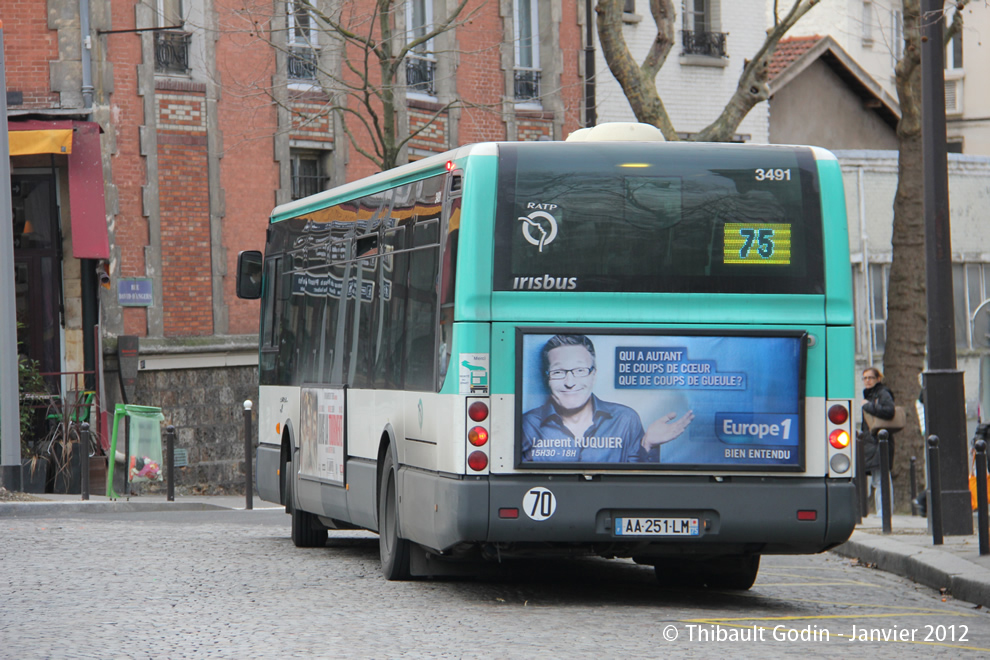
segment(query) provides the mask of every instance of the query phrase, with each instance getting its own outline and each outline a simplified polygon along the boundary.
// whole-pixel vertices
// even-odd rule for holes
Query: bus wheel
[[[381,489],[379,500],[379,540],[381,564],[384,577],[389,580],[406,580],[410,578],[410,542],[399,537],[396,474],[396,468],[390,451],[385,454],[382,468]]]
[[[285,481],[286,489],[286,507],[291,516],[291,537],[295,547],[324,547],[327,539],[327,530],[320,523],[316,516],[308,512],[303,511],[297,508],[294,503],[292,462],[287,462],[285,467],[286,471]]]
[[[708,586],[715,589],[736,590],[749,590],[755,582],[760,567],[760,554],[752,555],[739,555],[720,558],[712,562],[712,566],[708,576]]]
[[[666,587],[693,588],[707,587],[711,589],[734,590],[749,590],[754,583],[758,573],[761,555],[735,555],[716,558],[705,561],[681,560],[672,559],[665,563],[656,563],[655,574],[660,585]]]

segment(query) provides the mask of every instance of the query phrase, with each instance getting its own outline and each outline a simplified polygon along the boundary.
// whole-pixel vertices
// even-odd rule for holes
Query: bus
[[[257,491],[262,499],[285,505],[295,546],[323,546],[331,529],[364,529],[379,533],[382,572],[387,579],[469,572],[489,562],[583,555],[630,559],[654,567],[660,583],[748,590],[756,579],[762,554],[820,553],[847,540],[858,519],[853,476],[854,325],[845,203],[839,164],[831,153],[816,147],[665,142],[653,128],[604,125],[558,141],[471,144],[277,207],[270,216],[265,250],[239,254],[237,295],[260,301]]]

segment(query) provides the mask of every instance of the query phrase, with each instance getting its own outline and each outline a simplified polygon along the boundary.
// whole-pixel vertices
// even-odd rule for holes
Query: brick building
[[[117,336],[140,337],[139,370],[132,403],[157,406],[178,430],[178,446],[188,450],[190,465],[178,474],[180,488],[221,489],[242,484],[241,401],[256,398],[257,302],[236,300],[233,279],[238,252],[263,246],[268,213],[277,204],[376,172],[378,166],[360,153],[374,147],[352,112],[353,144],[347,139],[340,113],[329,112],[348,76],[340,48],[316,18],[340,3],[314,1],[315,10],[299,0],[230,3],[219,0],[48,0],[44,2],[0,2],[4,30],[8,117],[10,135],[16,279],[20,348],[49,372],[91,373],[83,379],[52,377],[50,388],[65,392],[82,388],[98,390],[103,422],[123,396],[116,357]],[[470,0],[456,25],[408,55],[395,88],[399,138],[424,128],[402,148],[399,163],[476,141],[561,139],[582,124],[584,4],[553,0]],[[396,44],[444,20],[456,1],[410,0],[396,3]],[[343,3],[358,24],[374,2]],[[361,114],[352,97],[346,105]]]

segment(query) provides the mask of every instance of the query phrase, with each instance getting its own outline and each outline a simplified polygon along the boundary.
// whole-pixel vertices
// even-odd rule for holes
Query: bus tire
[[[286,489],[286,507],[291,516],[291,537],[295,546],[303,548],[316,547],[322,547],[326,545],[327,531],[315,515],[298,509],[294,503],[292,462],[287,462],[285,479]]]
[[[382,573],[387,580],[407,580],[411,577],[410,568],[410,542],[399,536],[398,506],[396,468],[391,451],[386,451],[383,461],[381,479],[381,488],[379,500],[379,542]]]
[[[672,559],[655,565],[655,572],[658,583],[663,587],[686,588],[704,588],[727,590],[749,590],[755,582],[760,564],[760,555],[736,555],[720,557],[704,561]]]
[[[721,558],[713,562],[714,566],[709,576],[708,586],[715,589],[734,590],[744,591],[750,589],[755,582],[759,569],[761,556],[757,554],[751,555],[737,555]]]

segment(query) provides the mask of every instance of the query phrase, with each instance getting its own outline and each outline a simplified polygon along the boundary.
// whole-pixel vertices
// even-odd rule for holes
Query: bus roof
[[[278,206],[271,213],[270,222],[277,222],[354,198],[441,173],[447,169],[447,163],[461,161],[470,156],[497,156],[499,144],[517,144],[521,143],[485,142],[466,145],[354,181],[314,195]],[[761,145],[726,143],[693,143],[698,146],[707,145],[714,146],[780,148],[786,149],[809,148],[817,161],[837,161],[836,156],[824,148],[795,145]],[[682,144],[678,142],[657,142],[658,147]],[[577,145],[586,145],[589,140],[576,140],[569,143]]]

